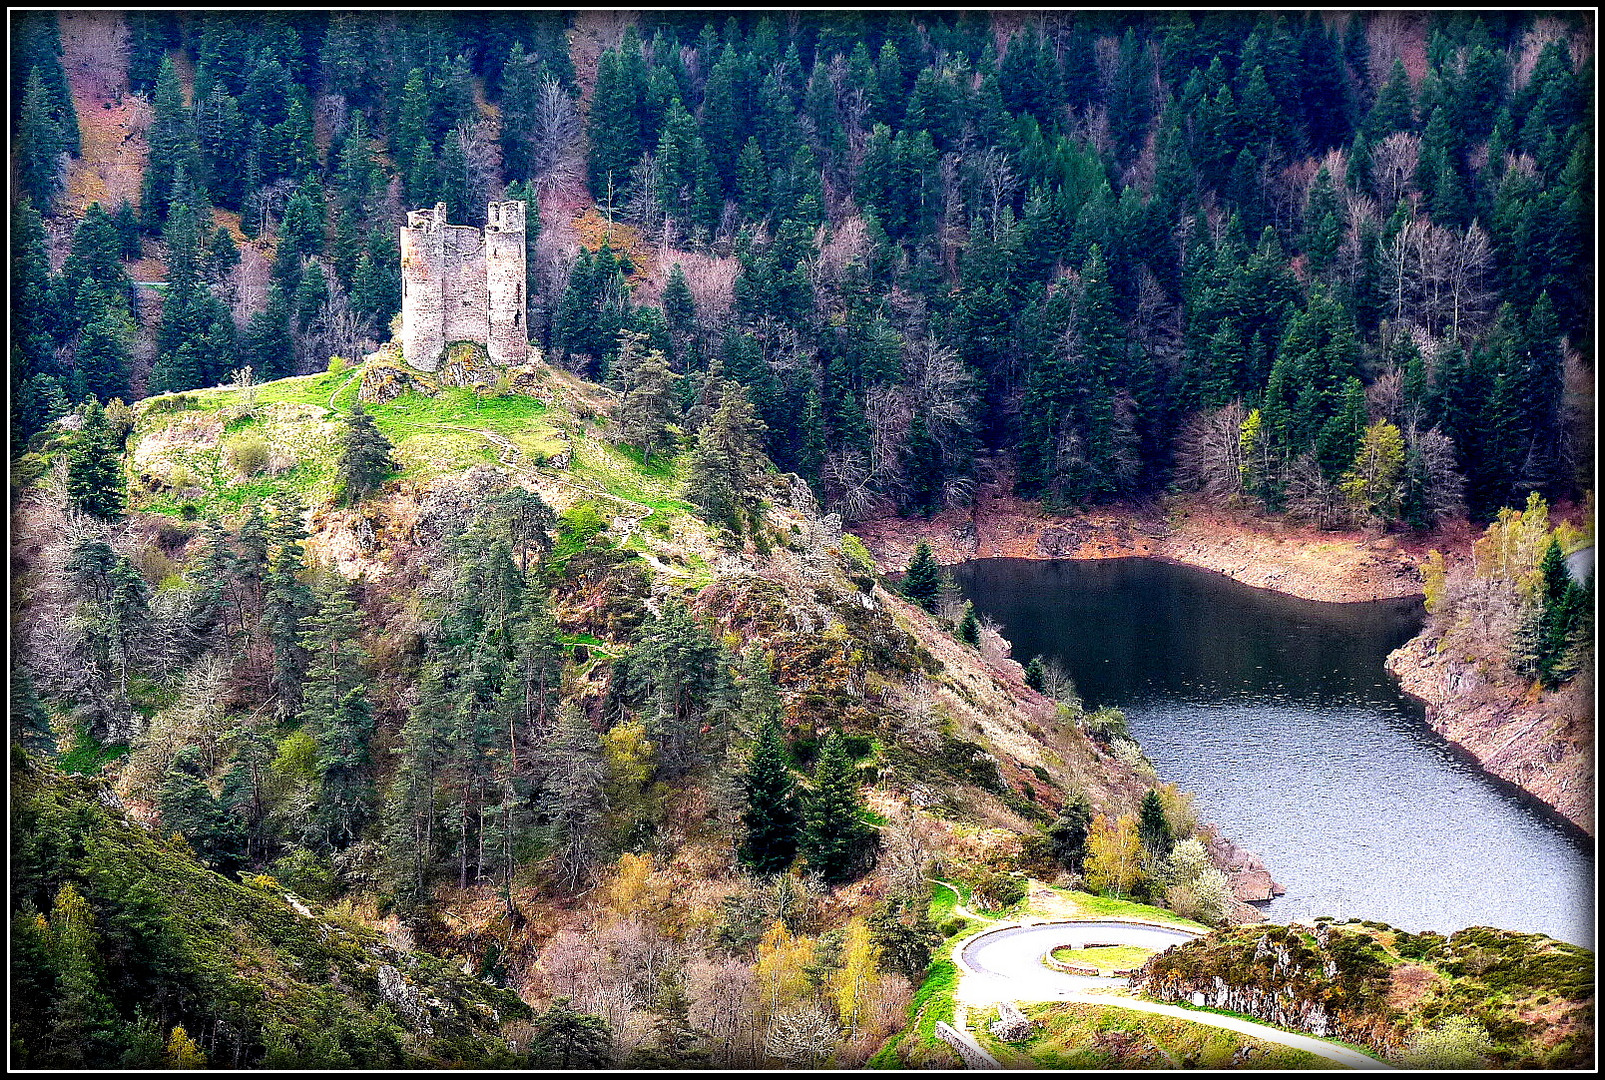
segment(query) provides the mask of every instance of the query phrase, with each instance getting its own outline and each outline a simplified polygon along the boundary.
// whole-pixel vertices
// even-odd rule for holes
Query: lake
[[[1065,561],[990,559],[954,567],[955,579],[979,612],[998,621],[1022,664],[1035,654],[1057,659],[1071,675],[1086,706],[1118,705],[1161,777],[1195,793],[1201,818],[1213,822],[1235,843],[1260,855],[1286,893],[1262,908],[1276,922],[1325,915],[1379,920],[1405,929],[1450,932],[1475,924],[1538,932],[1593,948],[1593,844],[1585,835],[1487,773],[1426,726],[1420,706],[1401,695],[1382,665],[1386,655],[1418,632],[1423,615],[1419,599],[1343,604],[1312,602],[1246,586],[1212,572],[1145,559]]]

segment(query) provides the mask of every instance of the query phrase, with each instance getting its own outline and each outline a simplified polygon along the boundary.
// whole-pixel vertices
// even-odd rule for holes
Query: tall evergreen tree
[[[928,611],[934,612],[941,586],[941,572],[928,543],[921,539],[916,545],[901,590],[906,597]]]
[[[849,759],[840,733],[833,730],[823,743],[815,770],[812,789],[804,799],[802,831],[799,840],[799,853],[809,868],[828,885],[837,885],[850,880],[863,871],[873,835],[862,819],[854,767]]]
[[[83,512],[107,521],[121,520],[125,510],[125,482],[122,461],[122,438],[114,432],[98,400],[93,398],[84,405],[82,424],[69,449],[66,489],[69,499]]]
[[[758,873],[766,875],[782,872],[792,863],[797,851],[798,818],[794,800],[794,787],[778,721],[771,717],[760,725],[743,780],[747,802],[741,814],[743,833],[738,854],[742,863]]]
[[[387,475],[398,467],[391,455],[392,446],[380,431],[370,415],[358,403],[348,416],[345,441],[336,468],[343,500],[349,505],[359,502],[377,490]]]

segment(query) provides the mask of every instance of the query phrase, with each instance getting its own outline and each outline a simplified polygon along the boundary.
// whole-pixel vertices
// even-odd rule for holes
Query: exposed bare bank
[[[1452,648],[1441,648],[1437,636],[1425,632],[1388,656],[1386,665],[1404,691],[1425,704],[1427,721],[1440,735],[1472,754],[1485,770],[1528,791],[1589,834],[1594,836],[1593,687],[1591,674],[1586,673],[1555,691],[1532,693],[1531,683],[1502,667],[1466,659]]]
[[[1197,502],[1171,504],[1169,508],[1114,506],[1056,515],[991,485],[981,490],[972,508],[948,510],[927,519],[883,518],[861,523],[853,528],[888,572],[904,569],[918,541],[927,540],[940,563],[952,564],[980,558],[1071,559],[1149,557],[1216,571],[1243,583],[1311,600],[1349,602],[1421,595],[1418,565],[1429,546],[1454,549],[1463,541],[1458,535],[1434,537],[1432,543],[1360,531],[1332,532],[1227,514]]]

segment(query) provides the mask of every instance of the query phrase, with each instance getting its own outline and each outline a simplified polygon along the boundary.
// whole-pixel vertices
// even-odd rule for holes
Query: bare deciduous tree
[[[1214,499],[1231,500],[1241,495],[1243,488],[1242,429],[1247,413],[1242,403],[1235,401],[1221,408],[1195,413],[1186,422],[1178,438],[1177,449],[1177,474],[1179,482]]]
[[[574,99],[554,80],[548,79],[542,84],[531,112],[530,159],[534,181],[541,192],[552,186],[563,186],[580,175],[579,160],[576,152],[583,128]]]
[[[1335,528],[1346,522],[1347,505],[1338,486],[1326,479],[1312,454],[1304,454],[1291,463],[1287,471],[1286,504],[1290,515],[1314,521],[1323,529]]]
[[[767,1053],[788,1062],[806,1066],[816,1066],[832,1053],[842,1032],[842,1028],[818,1002],[806,1001],[794,1008],[778,1012],[771,1018],[766,1045]]]
[[[980,625],[979,649],[986,662],[995,666],[1008,659],[1012,647],[1002,633],[1002,626],[988,616],[981,616],[979,621]]]
[[[1420,148],[1420,138],[1403,131],[1397,131],[1384,138],[1372,152],[1372,178],[1385,212],[1391,214],[1393,208],[1404,195],[1417,168]]]
[[[1385,419],[1397,426],[1402,426],[1405,405],[1402,374],[1396,366],[1387,369],[1365,388],[1367,414]]]
[[[1406,465],[1410,482],[1417,487],[1422,517],[1431,525],[1462,516],[1465,511],[1463,478],[1458,470],[1453,440],[1435,427],[1422,431],[1414,423],[1405,429],[1407,451]]]
[[[994,242],[998,239],[1004,209],[1009,206],[1019,183],[1006,152],[992,146],[975,160],[975,165],[983,196],[991,236]]]
[[[1459,340],[1462,322],[1475,329],[1489,312],[1494,294],[1489,279],[1494,259],[1490,238],[1477,222],[1473,221],[1465,231],[1456,235],[1450,248],[1447,270],[1448,285],[1451,301],[1451,336]]]
[[[762,1065],[758,1036],[760,995],[756,974],[750,965],[731,959],[721,960],[699,959],[688,964],[685,973],[685,988],[690,1001],[689,1020],[693,1027],[707,1032],[712,1042],[714,1065],[726,1068],[753,1068]]]
[[[319,357],[341,356],[353,362],[360,360],[373,344],[371,327],[363,317],[353,309],[346,291],[337,278],[331,276],[329,283],[329,299],[322,307],[312,327],[312,336],[315,340],[314,354]]]
[[[490,121],[482,118],[471,124],[460,124],[454,130],[462,145],[465,164],[465,187],[470,206],[483,207],[500,195],[502,189],[501,166],[501,152],[494,127]]]

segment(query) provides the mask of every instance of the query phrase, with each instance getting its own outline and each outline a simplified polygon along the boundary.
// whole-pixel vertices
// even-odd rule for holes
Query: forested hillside
[[[80,147],[52,15],[25,16],[13,54],[15,206],[14,449],[71,403],[213,384],[246,363],[262,378],[309,370],[385,337],[400,300],[395,234],[404,209],[445,201],[451,220],[477,225],[491,196],[525,197],[546,228],[530,270],[531,323],[549,354],[593,378],[608,375],[621,327],[645,332],[679,374],[719,367],[750,389],[774,461],[809,478],[848,519],[965,500],[987,451],[1010,450],[1020,491],[1061,502],[1149,495],[1177,480],[1321,520],[1432,523],[1465,507],[1481,519],[1537,490],[1553,500],[1586,485],[1593,342],[1593,56],[1582,16],[1448,12],[1372,14],[735,16],[659,13],[583,25],[576,69],[566,15],[133,15],[127,24],[126,88],[150,98],[149,160],[138,199],[41,226],[58,208],[67,157]],[[125,261],[146,254],[166,269],[154,342],[134,341],[154,294],[130,288]]]
[[[924,549],[896,589],[843,521],[964,505],[985,478],[1048,506],[1150,499],[1179,487],[1324,525],[1412,528],[1531,501],[1527,521],[1591,488],[1593,63],[1589,17],[1512,14],[1250,15],[21,12],[12,41],[11,745],[13,1061],[29,1067],[774,1066],[956,1063],[933,1027],[953,1015],[955,968],[933,951],[972,928],[964,911],[1020,912],[1029,881],[1079,889],[1088,911],[1230,923],[1257,915],[1234,898],[1228,844],[1148,762],[1117,709],[1084,710],[1055,664],[1021,666]],[[408,209],[444,202],[450,222],[476,226],[497,198],[526,203],[531,361],[500,368],[473,342],[450,342],[438,372],[408,369],[394,340],[401,294],[398,230]],[[1587,593],[1561,580],[1562,547],[1521,564],[1531,673],[1564,684],[1587,660]],[[1445,621],[1480,611],[1478,586],[1437,581]]]

